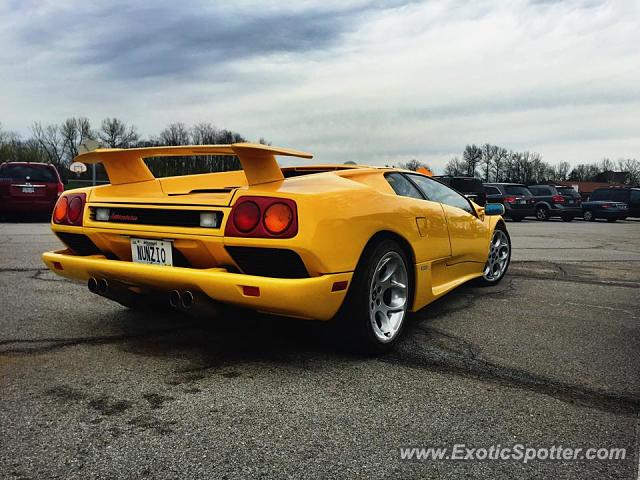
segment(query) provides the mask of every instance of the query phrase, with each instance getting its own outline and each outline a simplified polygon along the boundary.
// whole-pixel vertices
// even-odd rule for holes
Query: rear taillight
[[[552,198],[552,202],[558,204],[564,203],[565,201],[564,197],[561,195],[554,195]]]
[[[516,197],[514,196],[508,196],[504,198],[504,202],[509,203],[514,203],[516,201]]]
[[[614,206],[611,204],[603,204],[602,203],[601,208],[606,209],[611,208]]]
[[[86,201],[86,194],[82,193],[78,194],[72,194],[60,196],[54,209],[53,218],[53,222],[56,224],[76,226],[82,226],[84,208]]]
[[[233,237],[274,238],[291,238],[297,234],[298,227],[296,202],[288,199],[268,197],[246,196],[240,198],[233,207],[225,229],[225,235]]]

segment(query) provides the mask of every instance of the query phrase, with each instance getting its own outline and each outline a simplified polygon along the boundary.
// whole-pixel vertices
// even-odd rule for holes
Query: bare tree
[[[70,161],[78,155],[78,146],[86,140],[95,138],[95,134],[92,132],[89,119],[85,117],[73,117],[66,119],[60,127],[60,132],[64,140]]]
[[[399,168],[405,169],[407,170],[416,171],[421,168],[426,168],[426,169],[431,171],[430,167],[425,163],[417,160],[413,159],[406,162],[400,162],[399,164]]]
[[[43,150],[48,161],[59,167],[63,167],[67,150],[67,145],[64,138],[61,133],[60,128],[56,125],[51,124],[44,127],[40,122],[35,122],[32,126],[33,137]]]
[[[472,145],[467,145],[463,153],[463,159],[466,164],[466,175],[472,177],[476,177],[476,170],[482,158],[482,149],[474,144]]]
[[[444,171],[445,175],[454,176],[461,176],[465,175],[467,170],[467,164],[458,157],[452,157],[449,161],[445,167]]]
[[[138,134],[134,125],[127,126],[127,124],[116,118],[105,118],[102,122],[100,131],[98,133],[98,137],[106,147],[115,148],[128,148],[138,140]]]

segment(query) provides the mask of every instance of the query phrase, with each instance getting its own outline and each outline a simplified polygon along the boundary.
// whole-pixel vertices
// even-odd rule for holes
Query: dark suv
[[[0,214],[51,214],[59,196],[64,190],[64,185],[57,170],[53,165],[41,163],[8,162],[0,165]]]
[[[505,208],[505,216],[517,222],[522,220],[526,217],[535,215],[535,210],[534,205],[535,201],[533,195],[527,187],[521,184],[509,183],[486,183],[484,186],[487,198],[487,203],[501,203]]]
[[[636,218],[640,217],[640,188],[626,187],[605,187],[596,189],[592,192],[589,198],[589,201],[608,201],[622,203],[626,204],[628,208],[628,212],[627,216]]]
[[[576,217],[582,217],[582,210],[580,196],[573,188],[567,187],[548,185],[532,185],[528,187],[534,196],[535,200],[535,215],[538,220],[547,220],[553,217],[559,217],[565,222],[571,221]]]
[[[477,204],[481,206],[484,206],[486,202],[486,196],[482,181],[474,177],[452,176],[433,176],[433,178],[457,191]]]

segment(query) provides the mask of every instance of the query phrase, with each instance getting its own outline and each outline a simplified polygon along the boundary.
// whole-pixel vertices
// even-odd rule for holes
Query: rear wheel
[[[479,284],[487,286],[499,283],[505,275],[510,264],[511,252],[511,243],[509,235],[504,225],[498,224],[493,232],[487,261],[484,268],[483,275],[479,280]]]
[[[365,251],[356,271],[346,299],[338,319],[346,329],[351,343],[350,347],[364,353],[379,354],[389,350],[401,335],[407,315],[412,287],[407,256],[399,244],[393,240],[383,240]]]
[[[550,217],[549,211],[547,207],[543,206],[541,206],[536,208],[536,218],[541,221],[547,221]]]
[[[588,210],[587,210],[583,212],[583,217],[585,221],[595,221],[595,216],[594,216],[592,211]]]

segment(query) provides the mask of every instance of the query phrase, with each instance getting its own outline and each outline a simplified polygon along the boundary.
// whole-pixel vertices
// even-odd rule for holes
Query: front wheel
[[[587,210],[583,212],[583,217],[585,221],[595,221],[595,217],[592,211],[588,210]]]
[[[509,235],[506,229],[503,225],[497,225],[493,233],[490,245],[488,259],[484,267],[483,275],[479,280],[480,285],[486,285],[484,286],[494,285],[500,282],[505,275],[509,266],[511,257],[511,243]]]
[[[364,353],[381,354],[391,349],[401,335],[407,315],[412,287],[409,271],[409,262],[405,253],[398,243],[392,240],[384,240],[365,251],[356,271],[346,299],[338,319],[346,328],[351,343],[350,347]]]

